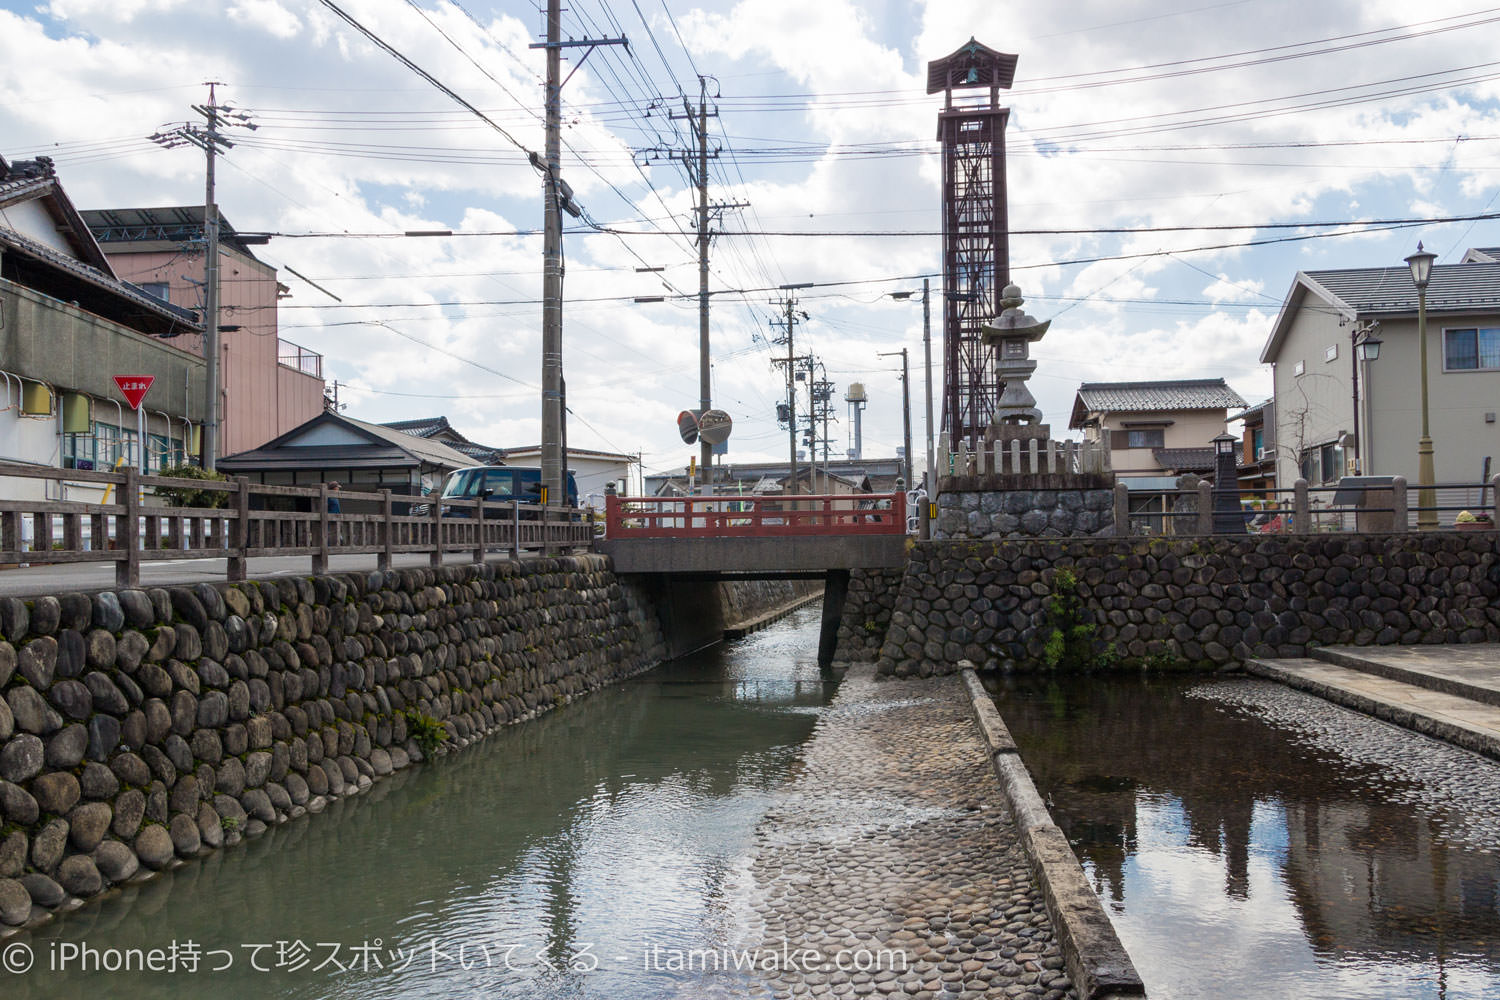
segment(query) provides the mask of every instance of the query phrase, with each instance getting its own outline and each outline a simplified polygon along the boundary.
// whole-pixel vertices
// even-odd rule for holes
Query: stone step
[[[1355,647],[1351,646],[1314,647],[1308,654],[1316,659],[1424,688],[1500,707],[1500,643],[1467,645]]]
[[[1244,666],[1249,673],[1272,679],[1383,720],[1500,761],[1500,707],[1345,666],[1312,658],[1248,659]]]

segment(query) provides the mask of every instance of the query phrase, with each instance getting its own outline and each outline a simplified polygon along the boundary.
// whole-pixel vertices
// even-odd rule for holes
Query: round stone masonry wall
[[[1006,489],[947,491],[938,496],[938,516],[932,536],[939,540],[992,540],[1017,538],[1078,537],[1108,536],[1114,534],[1113,489]]]

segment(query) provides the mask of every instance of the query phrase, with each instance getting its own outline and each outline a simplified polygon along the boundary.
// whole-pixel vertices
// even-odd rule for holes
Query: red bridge
[[[904,562],[908,529],[904,493],[812,496],[697,496],[666,498],[606,497],[605,537],[597,543],[598,550],[611,556],[619,573],[667,573],[674,576],[773,578],[821,577],[834,570],[899,568]]]

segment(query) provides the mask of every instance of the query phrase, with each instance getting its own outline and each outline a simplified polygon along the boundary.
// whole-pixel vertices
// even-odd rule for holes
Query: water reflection
[[[55,947],[150,948],[188,940],[232,954],[230,969],[172,975],[51,973],[6,978],[6,997],[214,997],[666,997],[699,995],[702,979],[644,970],[642,947],[705,948],[732,943],[743,921],[730,889],[773,792],[785,782],[835,682],[815,665],[817,607],[728,647],[710,650],[486,740],[434,767],[413,769],[381,782],[365,795],[335,803],[323,817],[289,823],[242,847],[217,854],[74,914],[24,939],[44,958]],[[294,942],[308,946],[298,969],[280,963]],[[273,944],[252,956],[242,945]]]
[[[1474,824],[1461,810],[1493,816],[1500,807],[1500,769],[1480,758],[1363,720],[1315,699],[1256,680],[1092,679],[1061,684],[1022,680],[1002,686],[996,699],[1057,822],[1074,845],[1154,997],[1275,995],[1317,997],[1493,997],[1500,994],[1500,861],[1492,825]],[[1330,740],[1329,731],[1374,731],[1368,739]],[[1456,774],[1463,778],[1465,802],[1444,797]]]

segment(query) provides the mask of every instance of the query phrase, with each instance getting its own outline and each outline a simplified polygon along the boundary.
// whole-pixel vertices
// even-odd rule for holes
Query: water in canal
[[[1086,678],[1059,683],[1038,679],[1014,680],[996,687],[996,701],[1056,821],[1069,837],[1154,1000],[1195,997],[1416,998],[1500,998],[1500,765],[1268,682],[1248,679]]]
[[[816,666],[817,606],[741,640],[705,651],[486,739],[437,763],[411,768],[316,816],[300,819],[4,943],[29,948],[37,966],[25,975],[0,974],[0,995],[10,998],[278,997],[283,998],[643,998],[700,996],[704,983],[694,974],[672,970],[672,951],[735,945],[742,922],[730,884],[745,869],[756,823],[797,765],[798,755],[836,684]],[[189,941],[199,950],[198,972],[43,973],[42,968],[86,947],[100,950],[100,962],[118,961],[124,949],[168,949],[176,942],[181,963]]]

